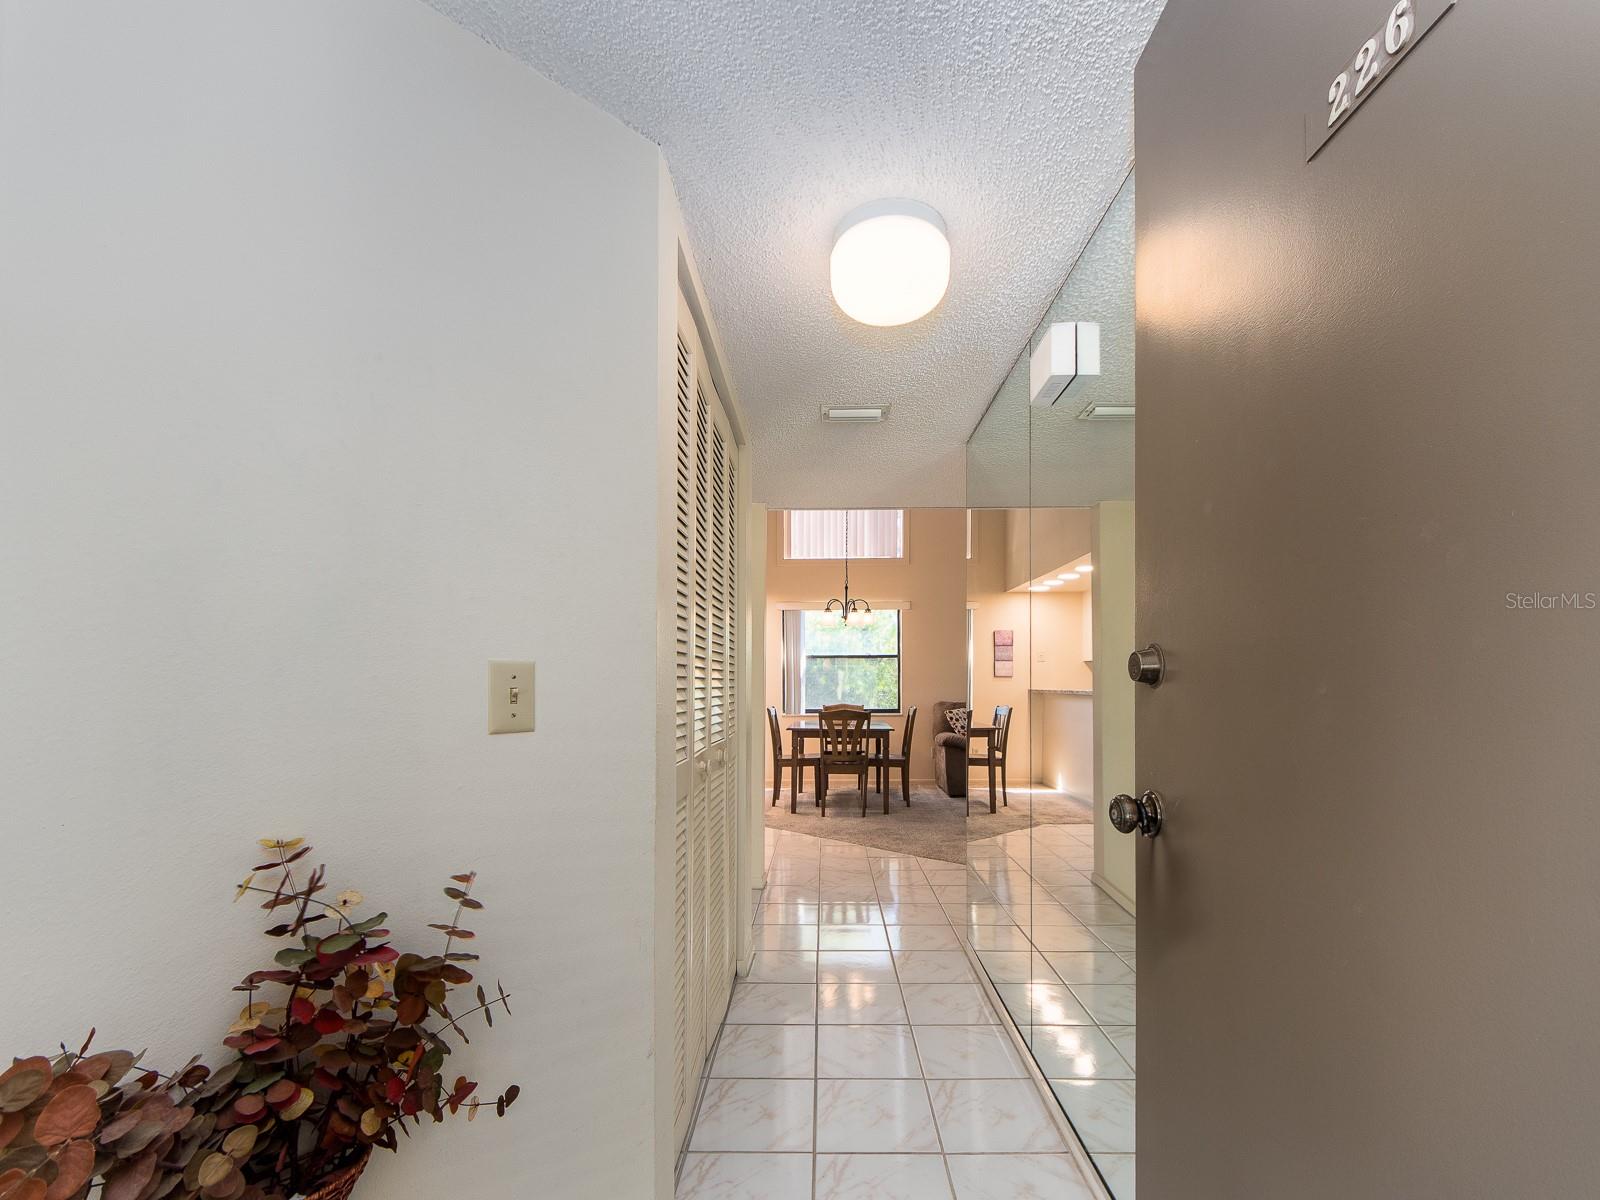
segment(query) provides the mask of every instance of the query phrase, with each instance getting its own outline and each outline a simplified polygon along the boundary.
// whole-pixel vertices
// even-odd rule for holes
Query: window
[[[845,524],[848,515],[849,533],[848,557],[858,559],[899,559],[904,557],[904,509],[886,510],[795,510],[785,512],[785,536],[784,555],[786,559],[842,559],[846,557]]]
[[[845,625],[836,614],[805,610],[783,611],[784,708],[787,713],[811,712],[833,703],[857,704],[874,712],[899,712],[900,708],[900,611],[890,609],[876,611],[873,624],[859,628]]]

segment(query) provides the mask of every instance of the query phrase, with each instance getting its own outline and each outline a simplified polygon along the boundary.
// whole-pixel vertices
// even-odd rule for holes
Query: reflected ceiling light
[[[1040,582],[1047,588],[1053,588],[1062,586],[1063,580],[1061,579],[1045,579]]]
[[[1098,376],[1101,372],[1100,349],[1100,326],[1093,322],[1060,322],[1049,325],[1030,358],[1030,399],[1034,407],[1052,407],[1079,376]]]
[[[1085,573],[1091,573],[1094,569],[1093,565],[1089,563],[1083,563],[1072,569],[1076,572]]]
[[[1043,585],[1031,585],[1028,589],[1028,591],[1037,593],[1040,592],[1046,592],[1050,590],[1049,588]]]
[[[1057,582],[1063,583],[1076,580],[1082,577],[1078,572],[1074,571],[1057,576]]]
[[[942,217],[929,206],[907,199],[885,199],[866,204],[850,213],[837,230],[830,260],[832,293],[841,310],[860,323],[882,327],[903,325],[921,318],[938,305],[948,286],[950,270],[950,248]]]

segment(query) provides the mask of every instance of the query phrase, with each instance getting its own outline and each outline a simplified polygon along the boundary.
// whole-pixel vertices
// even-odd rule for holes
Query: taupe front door
[[[1392,0],[1172,0],[1137,76],[1138,636],[1165,647],[1168,677],[1137,702],[1138,786],[1165,793],[1166,828],[1139,848],[1139,1191],[1144,1200],[1344,1200],[1354,1197],[1581,1197],[1600,1193],[1600,1021],[1600,238],[1600,3],[1460,0],[1308,164],[1302,118],[1392,9]]]

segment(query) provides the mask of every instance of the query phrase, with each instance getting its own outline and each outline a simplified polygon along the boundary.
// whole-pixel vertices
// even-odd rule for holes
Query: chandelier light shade
[[[849,589],[849,511],[846,509],[844,529],[844,582],[842,598],[831,598],[825,606],[825,611],[830,613],[837,612],[843,622],[852,627],[863,627],[872,625],[875,621],[875,616],[869,603],[863,599],[851,597]]]
[[[944,296],[950,277],[950,248],[941,214],[927,205],[904,199],[887,199],[870,203],[851,212],[838,227],[829,266],[833,295],[841,310],[860,323],[882,327],[896,326],[915,321],[933,310]]]

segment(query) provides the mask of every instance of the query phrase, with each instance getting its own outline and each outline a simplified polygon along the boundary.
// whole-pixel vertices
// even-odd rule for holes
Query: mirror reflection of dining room
[[[765,571],[766,826],[963,864],[969,814],[987,835],[1025,826],[1039,803],[1087,808],[1093,784],[1088,572],[1056,582],[1077,561],[1088,562],[1087,540],[1075,555],[1077,523],[1068,509],[1057,541],[1064,556],[1048,588],[1034,579],[1028,510],[923,509],[787,510],[768,513]]]

